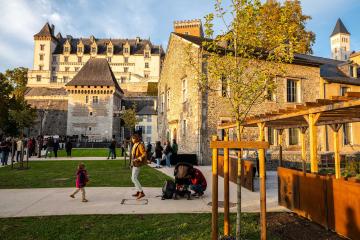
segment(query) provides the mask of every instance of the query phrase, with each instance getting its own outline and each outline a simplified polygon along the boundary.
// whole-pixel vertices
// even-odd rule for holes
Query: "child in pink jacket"
[[[75,198],[75,194],[77,194],[80,190],[82,193],[82,202],[88,202],[88,201],[85,197],[85,187],[88,181],[89,181],[88,178],[87,172],[83,163],[79,163],[78,167],[76,175],[77,175],[76,182],[76,188],[77,188],[74,193],[70,195],[71,198]]]

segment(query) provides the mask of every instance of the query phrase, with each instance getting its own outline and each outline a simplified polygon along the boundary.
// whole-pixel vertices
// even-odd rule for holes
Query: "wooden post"
[[[334,125],[330,125],[330,126],[333,131],[334,150],[335,170],[335,173],[336,179],[340,179],[341,175],[340,158],[340,152],[339,135],[339,129],[341,128],[341,124],[332,124]]]
[[[229,236],[230,232],[230,228],[229,203],[229,150],[228,148],[224,148],[224,168],[223,166],[224,174],[224,236]],[[224,138],[224,141],[228,141],[229,139],[229,129],[227,129],[225,130],[226,134]]]
[[[279,166],[281,167],[283,166],[283,162],[282,147],[282,140],[283,130],[285,129],[278,129],[278,137],[279,153]]]
[[[266,181],[265,174],[266,170],[265,155],[265,150],[263,149],[259,149],[259,155],[258,153],[259,159],[259,164],[260,172],[259,170],[260,180],[260,216],[261,236],[260,240],[267,240],[266,225]],[[265,127],[265,123],[258,123],[259,131],[259,141],[264,141],[265,139],[264,129]]]
[[[308,127],[300,127],[301,146],[301,156],[303,168],[303,172],[306,173],[306,140],[305,135],[307,128]]]
[[[212,150],[212,240],[217,240],[218,238],[218,149],[214,148]],[[212,136],[212,141],[217,141],[218,139],[216,135]]]
[[[310,115],[304,117],[307,121],[309,125],[310,143],[310,153],[311,171],[313,173],[317,173],[318,171],[318,167],[317,148],[317,128],[316,124],[320,116],[320,113],[316,113],[318,114],[308,114]]]

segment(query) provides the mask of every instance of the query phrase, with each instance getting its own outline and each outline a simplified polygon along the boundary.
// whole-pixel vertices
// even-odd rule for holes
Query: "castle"
[[[150,111],[148,119],[156,123],[156,108],[157,84],[159,80],[161,63],[164,54],[161,46],[152,44],[152,42],[138,37],[134,39],[99,39],[93,36],[86,38],[75,38],[69,35],[63,37],[59,32],[55,37],[55,26],[46,23],[40,31],[34,35],[34,54],[33,69],[28,71],[28,80],[26,96],[27,101],[39,110],[39,118],[37,124],[33,130],[32,135],[42,134],[53,135],[87,136],[94,141],[110,139],[114,136],[118,138],[125,132],[120,125],[119,112],[126,106],[131,106],[135,101],[139,112],[150,107],[155,111]],[[157,138],[155,128],[153,133],[149,133],[146,139]]]

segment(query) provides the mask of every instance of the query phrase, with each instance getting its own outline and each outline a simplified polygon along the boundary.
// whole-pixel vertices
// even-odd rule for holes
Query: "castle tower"
[[[192,20],[176,21],[174,21],[174,32],[177,33],[195,36],[202,37],[203,37],[204,34],[203,33],[202,24],[200,19],[196,19]]]
[[[330,37],[331,45],[332,58],[338,60],[348,60],[351,53],[350,50],[350,34],[343,23],[340,18],[337,21],[333,31]]]

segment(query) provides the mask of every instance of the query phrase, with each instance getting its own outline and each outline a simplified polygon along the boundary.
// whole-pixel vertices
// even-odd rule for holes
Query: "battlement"
[[[186,20],[174,21],[174,32],[178,33],[185,34],[202,37],[203,35],[202,23],[200,19],[195,19],[191,20]]]

